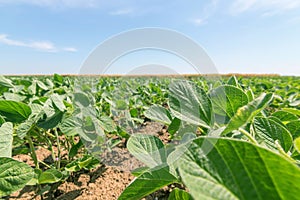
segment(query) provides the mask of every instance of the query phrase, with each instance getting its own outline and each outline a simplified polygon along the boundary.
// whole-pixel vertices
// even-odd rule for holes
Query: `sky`
[[[0,0],[0,74],[51,74],[55,73],[66,74],[78,74],[84,62],[91,52],[100,44],[113,36],[125,31],[147,27],[163,28],[176,31],[183,34],[197,42],[206,52],[213,61],[219,73],[274,73],[284,75],[300,75],[300,0],[209,0],[205,1],[193,0],[88,0]],[[192,73],[187,63],[174,55],[162,51],[146,50],[141,52],[135,52],[121,57],[112,64],[109,73],[126,73],[131,66],[148,66],[152,64],[171,66],[179,73]]]

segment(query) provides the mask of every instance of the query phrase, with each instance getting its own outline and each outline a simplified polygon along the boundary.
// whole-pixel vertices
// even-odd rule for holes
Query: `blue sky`
[[[172,29],[185,34],[200,44],[216,64],[217,70],[221,73],[277,73],[285,75],[300,75],[300,0],[209,0],[205,1],[189,0],[113,0],[109,1],[99,0],[0,0],[0,74],[50,74],[54,73],[71,74],[77,74],[83,62],[92,50],[99,44],[108,38],[123,31],[137,28],[150,27],[158,27]],[[118,72],[118,67],[127,67],[138,64],[132,60],[140,60],[139,64],[160,63],[160,58],[166,64],[175,66],[179,71],[185,67],[183,62],[172,56],[157,52],[146,51],[142,54],[137,53],[121,59],[115,63],[115,73]]]

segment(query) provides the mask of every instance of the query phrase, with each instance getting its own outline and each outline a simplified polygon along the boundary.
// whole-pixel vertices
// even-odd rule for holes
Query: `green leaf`
[[[75,157],[78,153],[79,149],[83,146],[83,144],[81,140],[79,140],[79,142],[73,145],[70,150],[68,156],[70,157],[68,158],[72,158]]]
[[[168,168],[159,166],[155,168],[150,171],[146,172],[137,178],[126,188],[118,199],[119,200],[134,200],[141,199],[146,196],[158,190],[163,187],[173,183],[177,182],[177,180],[174,176],[170,174]]]
[[[258,138],[260,138],[261,142],[270,148],[276,150],[278,149],[276,145],[275,141],[278,140],[283,149],[287,152],[289,151],[293,144],[292,136],[291,135],[289,131],[282,125],[271,119],[259,117],[255,118],[253,123],[253,127]]]
[[[11,80],[4,77],[5,76],[0,75],[0,86],[1,86],[9,88],[13,88],[14,86]]]
[[[19,123],[25,120],[30,116],[31,112],[31,111],[30,107],[23,103],[19,102],[12,101],[8,100],[0,100],[0,114],[6,118],[6,121],[14,122]]]
[[[181,124],[181,120],[175,117],[172,121],[168,128],[168,132],[173,136],[180,128]]]
[[[51,169],[47,170],[41,173],[38,179],[38,183],[41,184],[49,184],[56,183],[62,180],[63,176],[62,173],[55,169]]]
[[[139,113],[137,109],[133,108],[134,109],[130,109],[131,118],[132,117],[137,118]]]
[[[104,132],[103,131],[100,126],[99,120],[98,119],[87,116],[86,118],[85,116],[83,123],[82,123],[78,133],[81,138],[83,142],[86,142],[86,146],[87,148],[87,143],[102,145],[104,144],[105,136]]]
[[[172,118],[168,110],[165,108],[161,106],[157,105],[154,105],[149,108],[149,109],[145,111],[144,115],[149,119],[153,120],[154,121],[160,122],[167,125],[171,124]]]
[[[293,108],[284,108],[281,110],[286,111],[295,115],[300,116],[300,110]]]
[[[65,169],[70,172],[74,172],[79,171],[82,169],[84,169],[88,170],[96,168],[100,163],[97,159],[90,155],[85,155],[81,158],[77,159],[70,163],[66,165]]]
[[[43,118],[38,121],[37,126],[46,130],[54,128],[59,125],[59,124],[62,120],[63,119],[63,115],[64,113],[60,111],[56,111],[58,112],[55,112],[52,116]]]
[[[240,86],[236,77],[237,76],[231,76],[228,81],[227,84],[230,85],[237,87],[241,87]]]
[[[300,153],[300,137],[299,137],[295,139],[294,142],[294,146],[297,152]]]
[[[5,123],[5,122],[4,118],[0,115],[0,126]]]
[[[145,164],[149,167],[152,168],[162,164],[166,163],[166,151],[164,147],[164,145],[160,139],[152,135],[147,135],[137,134],[131,136],[127,143],[127,147],[130,153],[136,158]]]
[[[48,87],[42,82],[38,80],[36,82],[39,87],[44,90],[48,90]]]
[[[213,124],[213,118],[212,107],[211,102],[209,98],[206,94],[204,90],[196,86],[194,83],[186,81],[176,81],[170,85],[169,102],[170,109],[173,115],[179,119],[198,126],[202,126],[208,128]]]
[[[10,194],[16,191],[21,189],[34,177],[34,173],[32,168],[26,164],[12,159],[10,158],[0,158],[0,197],[2,197]]]
[[[32,111],[32,115],[35,116],[41,115],[43,113],[44,109],[44,107],[39,104],[35,103],[31,103],[33,104],[30,104],[30,107]]]
[[[16,132],[19,138],[23,139],[30,131],[32,129],[34,122],[35,124],[34,120],[26,120],[26,121],[20,124],[17,129]]]
[[[66,135],[69,136],[73,136],[78,135],[82,128],[83,121],[78,118],[74,116],[71,116],[71,117],[63,119],[62,123],[59,126],[60,130]]]
[[[293,137],[294,138],[296,138],[300,136],[300,120],[296,120],[291,122],[290,122],[287,124],[286,125],[287,129],[289,130]]]
[[[62,85],[64,80],[64,79],[61,75],[57,74],[54,74],[53,80],[54,78],[54,83],[59,84],[57,85]]]
[[[225,129],[222,133],[224,135],[231,132],[232,131],[237,129],[244,125],[250,121],[259,113],[271,102],[273,98],[273,94],[270,93],[268,94],[263,93],[262,95],[250,102],[246,105],[238,109],[237,113],[234,116],[229,122],[226,128]]]
[[[82,93],[75,93],[74,96],[74,101],[77,106],[84,107],[88,107],[91,103],[90,99],[89,98],[86,94]]]
[[[151,170],[150,169],[149,167],[142,167],[135,169],[131,171],[131,174],[135,176],[136,177],[137,177],[141,175],[147,171]]]
[[[29,94],[31,95],[35,95],[37,92],[37,86],[36,81],[31,82],[33,83],[27,88],[29,89],[27,89]]]
[[[110,133],[116,131],[116,129],[117,129],[115,124],[113,120],[110,117],[106,116],[101,116],[99,120],[99,121],[101,128],[102,128],[106,131]]]
[[[6,92],[6,93],[3,94],[4,98],[7,100],[15,101],[17,102],[21,102],[25,100],[26,98],[27,97],[18,94]]]
[[[177,188],[175,188],[171,193],[169,196],[168,200],[193,200],[192,196],[190,194],[183,190],[181,190]]]
[[[90,169],[95,168],[93,167],[100,164],[99,160],[98,160],[92,156],[90,155],[83,155],[85,156],[81,159],[80,159],[78,163],[80,167],[86,169]]]
[[[54,106],[57,108],[62,112],[64,112],[66,110],[66,106],[64,105],[63,100],[61,96],[57,94],[52,94],[54,95],[50,95],[52,96],[50,97],[52,101]]]
[[[116,99],[114,103],[115,103],[114,108],[117,110],[127,110],[128,108],[128,106],[125,100],[121,99]]]
[[[171,154],[170,157],[176,157],[176,154],[180,154],[184,153],[177,162],[179,172],[184,183],[187,187],[194,199],[243,199],[247,200],[258,199],[294,199],[298,196],[300,188],[300,169],[294,164],[280,155],[266,149],[244,141],[222,138],[201,137],[194,140],[183,148],[180,148]]]
[[[254,96],[253,91],[250,89],[249,88],[246,92],[247,96],[248,96],[248,100],[251,101],[253,101],[255,97]]]
[[[9,122],[5,123],[0,127],[0,157],[11,157],[12,155],[12,151],[13,133],[13,124]]]
[[[69,172],[76,172],[81,170],[80,166],[78,164],[78,160],[74,160],[76,161],[73,161],[69,163],[65,166],[65,170]]]
[[[219,115],[224,116],[228,116],[229,118],[233,117],[239,108],[247,104],[248,102],[248,98],[246,94],[240,89],[236,87],[227,85],[222,85],[224,86],[219,86],[218,88],[214,89],[210,92],[210,95],[213,107],[214,112]]]
[[[291,121],[298,120],[298,117],[295,115],[289,112],[280,110],[281,111],[277,111],[272,114],[272,116],[276,117],[284,123],[287,123]]]

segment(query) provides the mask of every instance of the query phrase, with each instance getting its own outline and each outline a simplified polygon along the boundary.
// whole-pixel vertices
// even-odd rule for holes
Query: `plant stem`
[[[253,139],[253,136],[247,131],[241,128],[237,129],[243,134],[253,143],[257,145],[258,145],[257,141],[256,141],[254,137]]]
[[[39,169],[39,164],[35,150],[33,143],[30,137],[29,136],[25,136],[25,137],[28,142],[30,148],[31,154],[31,156],[34,161],[34,162],[36,169]]]
[[[60,169],[60,164],[61,154],[60,149],[61,151],[60,147],[61,149],[60,144],[58,132],[56,127],[54,131],[55,133],[57,145],[57,149],[58,153],[57,158],[58,159],[57,162],[57,168]]]
[[[49,168],[50,170],[51,168],[51,166],[40,160],[39,159],[39,163],[40,163]]]
[[[284,150],[281,145],[280,146],[278,139],[277,141],[276,139],[275,144],[280,154],[282,155],[290,161],[294,163],[295,163],[295,160],[290,157]]]

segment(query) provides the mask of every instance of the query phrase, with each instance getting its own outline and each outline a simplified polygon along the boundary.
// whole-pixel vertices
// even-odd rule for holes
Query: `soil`
[[[91,171],[83,171],[74,175],[66,181],[59,185],[57,190],[52,194],[46,193],[43,199],[50,200],[54,199],[63,200],[74,200],[72,199],[81,200],[113,200],[117,199],[124,189],[134,180],[134,176],[129,171],[139,167],[143,164],[134,159],[129,153],[126,148],[117,148],[109,155],[105,155],[106,159],[100,167]],[[145,122],[138,131],[139,133],[156,135],[165,143],[170,142],[169,135],[166,130],[166,127],[158,123],[152,122]],[[41,200],[41,197],[35,195],[36,187],[30,186],[32,187],[27,186],[23,190],[16,192],[6,199],[32,200],[31,199]],[[161,200],[168,199],[168,196],[174,186],[173,184],[160,190],[155,193],[144,198],[144,200]],[[51,152],[45,149],[41,148],[37,150],[37,155],[39,160],[48,161],[51,157]],[[29,155],[19,155],[14,157],[15,159],[26,163],[32,166],[35,165]],[[118,163],[114,162],[113,163],[111,157],[115,161],[119,161]]]

